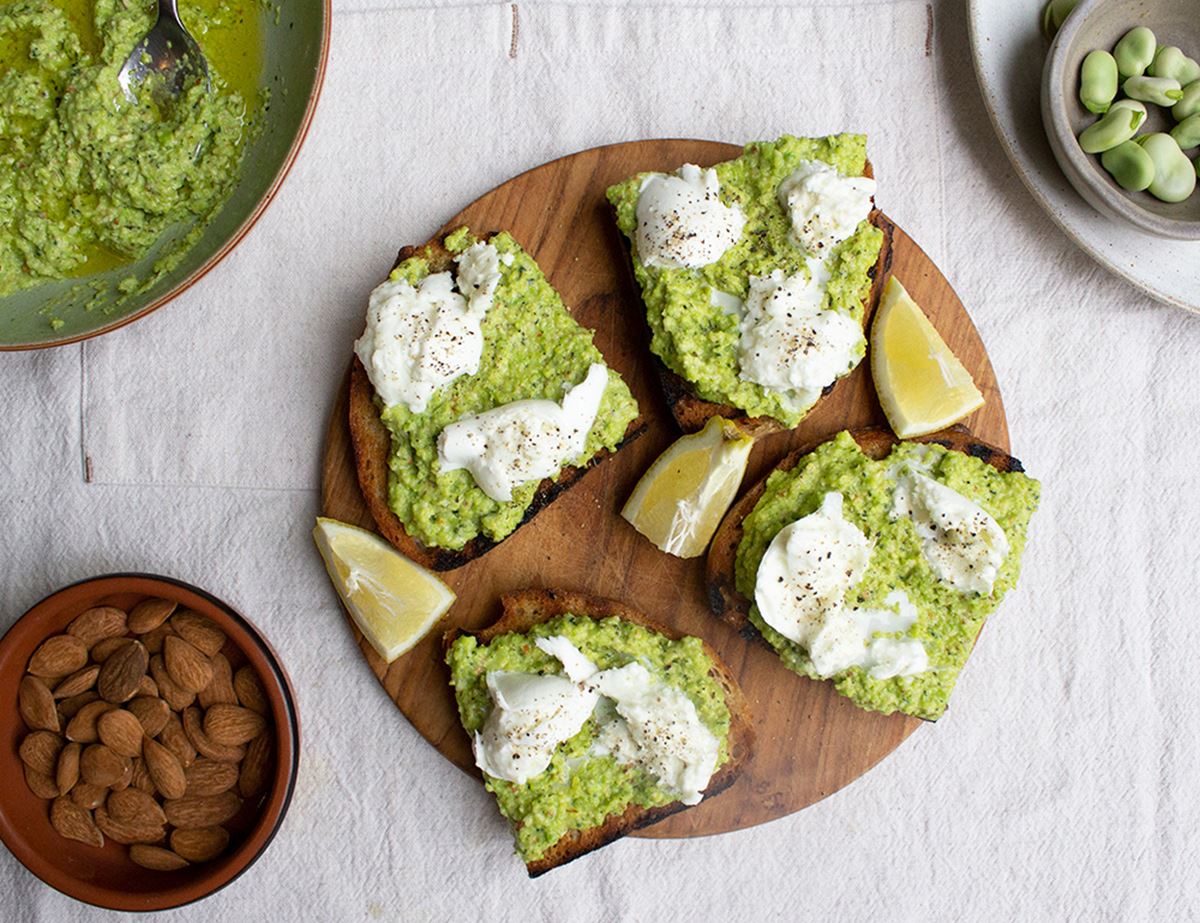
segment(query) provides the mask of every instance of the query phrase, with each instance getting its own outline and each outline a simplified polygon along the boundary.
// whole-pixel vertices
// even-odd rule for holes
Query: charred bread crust
[[[652,621],[640,612],[614,600],[579,593],[549,589],[530,589],[507,594],[501,597],[502,615],[498,621],[477,632],[450,631],[443,637],[446,649],[462,634],[472,634],[482,645],[508,632],[525,633],[535,625],[568,613],[598,620],[614,616],[640,625],[674,640],[683,636]],[[602,825],[583,830],[569,831],[540,858],[526,864],[529,877],[535,877],[597,849],[633,831],[653,824],[688,807],[676,801],[652,809],[630,804],[621,814],[609,815]],[[730,714],[729,760],[711,780],[704,793],[704,800],[721,793],[736,781],[753,748],[754,732],[749,708],[733,674],[709,644],[701,639],[705,653],[713,663],[712,675],[721,685]]]
[[[351,363],[348,418],[358,480],[363,497],[380,533],[395,547],[417,563],[438,571],[452,570],[484,555],[499,543],[480,534],[458,550],[427,546],[409,534],[390,507],[388,489],[390,434],[382,423],[373,387],[360,360],[355,356]],[[585,473],[644,433],[648,426],[640,414],[629,424],[624,437],[615,450],[600,450],[585,465],[563,467],[556,479],[544,478],[520,523],[506,538],[511,537],[557,497],[578,482]],[[414,255],[428,259],[431,273],[443,271],[452,265],[454,254],[446,249],[441,239],[436,239],[423,247],[405,247],[399,251],[393,269]],[[480,239],[488,240],[496,235],[493,231]]]
[[[735,564],[737,550],[743,535],[743,523],[764,492],[767,480],[775,471],[790,470],[806,455],[825,442],[827,438],[806,446],[787,455],[741,497],[735,503],[726,514],[716,532],[706,560],[706,588],[710,610],[720,619],[739,631],[745,638],[767,644],[748,619],[751,602],[739,593],[736,587]],[[978,440],[964,428],[957,427],[907,441],[933,443],[947,449],[976,457],[1002,472],[1020,472],[1024,470],[1020,462],[1003,450]],[[880,427],[851,431],[852,436],[867,456],[877,460],[885,457],[900,440],[888,429]]]

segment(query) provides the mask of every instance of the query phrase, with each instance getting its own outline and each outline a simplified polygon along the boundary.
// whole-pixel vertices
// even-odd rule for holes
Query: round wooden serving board
[[[448,221],[444,231],[466,224],[479,233],[507,229],[536,260],[579,322],[596,332],[595,341],[609,363],[628,382],[649,424],[647,433],[604,462],[493,551],[463,567],[442,575],[459,597],[441,625],[389,668],[349,622],[367,661],[389,695],[418,731],[454,764],[477,776],[468,740],[459,722],[443,656],[442,633],[453,625],[475,630],[499,618],[499,595],[527,587],[563,588],[616,598],[677,631],[701,636],[712,644],[739,679],[754,717],[758,744],[739,780],[723,793],[639,833],[657,838],[705,835],[756,825],[802,809],[855,780],[895,748],[923,722],[901,715],[886,716],[860,710],[826,684],[791,674],[765,645],[741,636],[709,612],[703,579],[704,557],[683,561],[658,551],[619,516],[619,510],[642,473],[665,447],[680,435],[664,402],[649,351],[644,311],[605,192],[607,187],[643,170],[672,171],[685,162],[709,165],[738,156],[742,149],[729,144],[690,140],[648,140],[595,148],[542,165],[489,192]],[[1009,450],[1007,427],[999,390],[982,342],[957,296],[935,265],[901,229],[894,228],[891,267],[974,377],[987,402],[965,422],[976,437]],[[792,448],[820,441],[843,429],[885,424],[865,360],[853,374],[840,382],[796,430],[762,437],[752,454],[744,485],[748,488]],[[369,528],[374,526],[358,489],[348,428],[344,385],[329,426],[323,466],[323,514]],[[889,183],[886,163],[876,166],[882,185]]]

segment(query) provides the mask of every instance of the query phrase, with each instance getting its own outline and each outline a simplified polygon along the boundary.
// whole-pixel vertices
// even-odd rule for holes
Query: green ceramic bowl
[[[62,345],[106,333],[149,314],[195,283],[237,245],[269,205],[297,155],[311,121],[323,81],[329,46],[331,0],[309,0],[282,5],[280,17],[263,16],[264,67],[259,85],[272,88],[271,103],[260,134],[244,153],[239,181],[234,192],[200,238],[174,270],[160,278],[150,290],[121,302],[114,285],[130,273],[130,265],[92,277],[48,283],[0,299],[0,350],[27,349]],[[154,250],[132,267],[145,271],[155,259]],[[49,314],[64,322],[58,330],[50,327]]]

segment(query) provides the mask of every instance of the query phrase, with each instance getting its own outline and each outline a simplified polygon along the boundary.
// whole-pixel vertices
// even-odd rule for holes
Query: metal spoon
[[[177,7],[177,0],[158,0],[158,15],[156,23],[130,53],[118,74],[118,81],[127,99],[135,103],[138,89],[148,78],[157,75],[151,87],[152,94],[160,101],[168,101],[181,95],[193,84],[202,80],[207,88],[211,88],[206,60],[198,45],[181,21]]]

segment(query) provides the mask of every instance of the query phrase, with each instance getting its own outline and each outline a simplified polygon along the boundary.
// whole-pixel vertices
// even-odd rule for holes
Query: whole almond
[[[132,767],[131,786],[136,788],[153,796],[157,794],[157,789],[147,767],[144,759],[139,758],[132,761]]]
[[[60,795],[66,795],[74,788],[80,777],[80,760],[82,745],[75,742],[70,742],[65,745],[60,753],[56,768],[55,779]]]
[[[58,710],[61,720],[68,722],[86,705],[99,699],[98,693],[93,690],[88,691],[62,700],[58,703]]]
[[[20,759],[29,768],[46,777],[55,777],[59,756],[64,746],[63,738],[56,733],[46,730],[36,730],[25,736],[19,748]]]
[[[27,671],[42,678],[56,678],[66,676],[84,667],[88,660],[87,646],[76,637],[66,634],[50,637],[40,645],[31,657]]]
[[[136,695],[154,698],[160,697],[160,695],[157,683],[149,674],[142,676]]]
[[[208,862],[222,853],[229,844],[229,833],[220,826],[173,830],[170,839],[172,850],[192,862]]]
[[[110,655],[103,664],[97,682],[97,690],[102,698],[113,703],[122,703],[132,698],[137,692],[141,679],[147,672],[149,656],[144,646],[139,641],[127,640],[125,644]]]
[[[90,784],[107,787],[119,782],[124,775],[127,767],[132,767],[128,757],[122,756],[103,744],[91,744],[83,750],[80,759],[80,772],[82,779]]]
[[[131,712],[125,709],[117,708],[100,716],[97,721],[97,731],[101,742],[120,755],[131,758],[141,755],[143,737],[145,733],[140,720]]]
[[[25,765],[24,770],[26,782],[31,791],[39,798],[50,800],[58,797],[59,793],[56,780],[52,777],[36,771]]]
[[[105,806],[109,816],[118,821],[139,824],[150,824],[164,825],[166,821],[165,814],[155,799],[148,794],[134,787],[117,792],[114,792],[109,796]]]
[[[89,812],[68,798],[58,797],[52,802],[50,819],[52,827],[62,836],[98,848],[104,846],[104,838]]]
[[[176,603],[162,598],[147,598],[136,605],[130,610],[127,622],[129,631],[135,634],[144,634],[161,626],[176,609]]]
[[[162,655],[154,654],[150,661],[150,671],[158,686],[160,695],[174,711],[183,711],[195,701],[195,694],[179,687],[170,676],[166,668]]]
[[[74,803],[88,810],[92,810],[104,804],[109,794],[108,788],[93,785],[87,782],[79,781],[71,790],[69,796]]]
[[[115,607],[101,606],[86,610],[74,619],[67,628],[67,633],[76,637],[89,649],[98,642],[107,638],[122,636],[127,632],[125,612]]]
[[[269,775],[274,751],[272,735],[268,732],[261,735],[249,744],[245,758],[241,764],[238,785],[239,791],[243,798],[249,799],[258,795],[265,789]]]
[[[66,726],[65,735],[68,740],[85,743],[94,743],[99,739],[97,727],[97,721],[101,715],[116,707],[105,700],[99,699],[83,706],[71,719]]]
[[[241,805],[241,800],[234,792],[225,792],[216,795],[187,797],[176,799],[170,799],[164,802],[163,809],[170,824],[180,829],[191,829],[216,826],[224,823],[236,815]]]
[[[269,705],[265,692],[255,671],[250,666],[244,666],[236,672],[234,679],[234,687],[239,701],[241,705],[265,716],[269,714]]]
[[[95,823],[108,838],[125,845],[131,845],[136,843],[155,844],[165,840],[166,832],[162,825],[142,822],[119,821],[112,817],[104,807],[98,807],[94,813]]]
[[[205,733],[214,743],[227,746],[236,746],[247,743],[260,735],[266,729],[266,719],[255,711],[235,705],[217,704],[205,711],[203,726]]]
[[[163,656],[168,675],[181,688],[188,692],[197,693],[212,681],[213,669],[210,660],[204,653],[189,642],[179,637],[170,636],[165,639]]]
[[[147,769],[156,789],[167,798],[181,798],[186,792],[186,779],[183,767],[174,753],[165,746],[152,739],[147,739],[143,746],[143,757]]]
[[[213,677],[209,684],[198,693],[198,700],[201,707],[207,709],[216,704],[238,705],[238,700],[233,685],[231,668],[228,659],[222,654],[218,653],[212,657]]]
[[[147,649],[152,655],[157,654],[161,654],[164,646],[165,638],[169,636],[173,636],[174,632],[168,623],[160,626],[140,636],[140,639]]]
[[[172,713],[163,729],[157,737],[158,741],[170,750],[183,768],[190,766],[197,757],[197,753],[186,733],[178,716]]]
[[[113,792],[123,791],[131,786],[133,775],[133,760],[126,757],[121,777],[110,786]]]
[[[232,789],[239,779],[239,769],[236,764],[203,758],[198,760],[184,772],[187,784],[185,796],[203,796],[219,794]]]
[[[189,707],[182,713],[182,721],[184,730],[192,744],[201,755],[218,761],[238,763],[245,757],[245,750],[243,746],[219,744],[209,738],[203,729],[201,711],[195,707]]]
[[[96,643],[90,650],[90,657],[93,662],[97,664],[102,664],[114,653],[128,643],[130,639],[126,637],[113,637],[104,639]]]
[[[155,737],[160,733],[165,726],[171,713],[169,706],[163,699],[154,697],[138,697],[129,702],[126,707],[139,721],[146,736]]]
[[[171,871],[184,868],[189,865],[188,861],[173,851],[162,847],[139,843],[135,843],[129,847],[129,858],[136,864],[144,868],[157,871]]]
[[[50,689],[42,679],[31,675],[26,675],[21,680],[18,691],[18,707],[23,720],[30,730],[45,730],[58,733],[61,726],[53,695]]]
[[[53,694],[54,699],[65,699],[92,690],[96,683],[101,667],[97,664],[91,664],[63,679],[54,687]]]
[[[226,636],[222,629],[211,619],[192,610],[186,609],[174,613],[170,622],[175,633],[192,644],[210,658],[222,650],[226,641]]]

